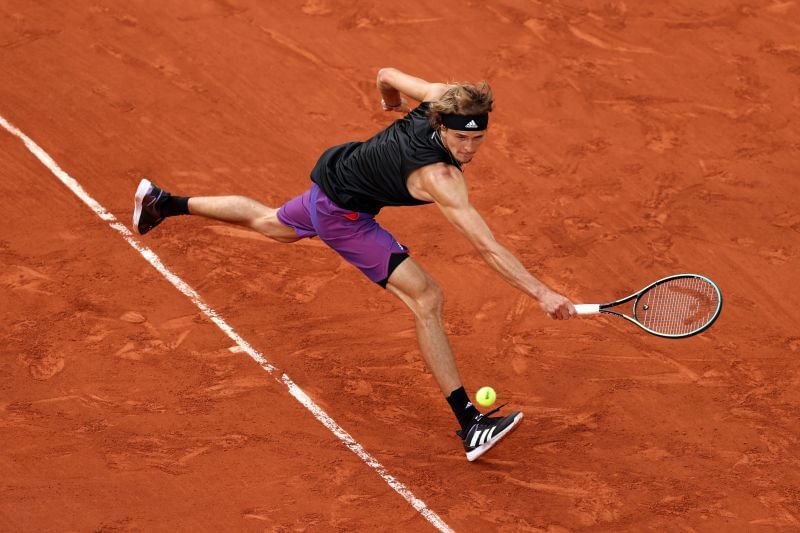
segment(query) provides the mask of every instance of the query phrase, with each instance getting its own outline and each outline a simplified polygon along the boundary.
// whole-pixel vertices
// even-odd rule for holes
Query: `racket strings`
[[[719,305],[719,295],[715,287],[704,279],[692,277],[670,279],[653,287],[640,297],[636,305],[635,317],[647,328],[660,333],[670,335],[683,335],[703,329],[714,317]]]

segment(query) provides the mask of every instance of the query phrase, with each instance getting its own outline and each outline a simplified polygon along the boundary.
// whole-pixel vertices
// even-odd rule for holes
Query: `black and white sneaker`
[[[513,412],[509,415],[502,417],[489,417],[499,410],[502,406],[485,414],[478,415],[468,429],[456,432],[463,442],[468,461],[473,461],[486,452],[511,431],[522,419],[524,415],[520,412]]]
[[[163,221],[164,217],[162,216],[159,208],[169,196],[168,192],[164,191],[147,179],[142,179],[139,184],[135,196],[135,204],[133,216],[133,226],[139,235],[144,235]]]

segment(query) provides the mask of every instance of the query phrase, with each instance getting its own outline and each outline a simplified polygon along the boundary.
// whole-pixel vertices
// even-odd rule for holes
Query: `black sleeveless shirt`
[[[443,145],[438,135],[429,123],[427,116],[428,102],[422,102],[418,107],[365,142],[350,142],[330,148],[323,153],[311,173],[311,178],[335,204],[345,209],[372,214],[377,214],[383,206],[399,206],[418,205],[430,203],[413,198],[406,187],[406,179],[415,169],[439,162],[461,167]]]

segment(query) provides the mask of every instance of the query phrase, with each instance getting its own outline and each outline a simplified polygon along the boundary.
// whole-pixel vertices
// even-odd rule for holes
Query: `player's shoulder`
[[[463,195],[463,191],[466,187],[463,176],[454,166],[445,163],[437,162],[420,167],[409,176],[407,182],[407,187],[414,197],[426,201],[450,204],[453,198],[457,198]]]
[[[421,169],[424,176],[425,180],[432,184],[439,185],[444,185],[465,180],[464,177],[459,169],[451,164],[440,162],[436,162],[425,166]]]

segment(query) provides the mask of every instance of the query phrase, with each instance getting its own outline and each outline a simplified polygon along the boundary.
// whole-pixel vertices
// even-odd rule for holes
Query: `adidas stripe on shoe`
[[[517,426],[524,416],[521,412],[513,412],[509,415],[502,417],[492,417],[488,416],[500,410],[498,408],[486,414],[477,415],[471,426],[465,430],[458,431],[457,435],[462,439],[468,461],[473,461],[485,453]]]

